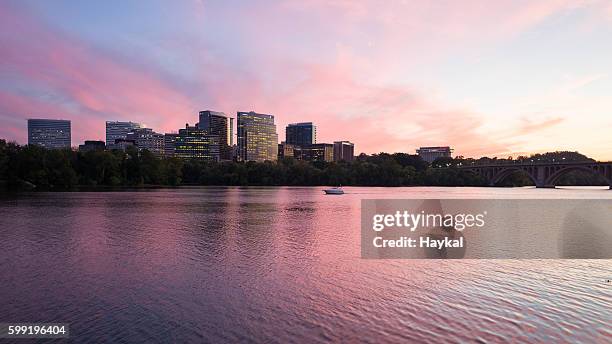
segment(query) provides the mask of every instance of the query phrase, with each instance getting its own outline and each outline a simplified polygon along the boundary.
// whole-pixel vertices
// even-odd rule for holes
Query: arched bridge
[[[490,185],[492,186],[501,181],[516,171],[521,171],[527,174],[538,188],[554,188],[559,179],[568,172],[579,170],[590,172],[604,177],[612,190],[612,162],[590,162],[575,162],[559,163],[555,162],[547,163],[518,163],[490,165],[480,165],[458,166],[459,169],[470,171],[485,178]]]

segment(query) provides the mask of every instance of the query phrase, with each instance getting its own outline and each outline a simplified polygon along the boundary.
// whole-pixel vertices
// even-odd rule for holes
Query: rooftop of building
[[[225,113],[220,111],[207,110],[203,110],[198,113],[201,114],[208,113],[214,116],[227,117],[228,117]]]
[[[29,122],[30,121],[57,121],[66,122],[70,122],[70,120],[62,119],[51,119],[35,118],[31,118],[26,120]]]
[[[247,115],[264,116],[271,117],[273,118],[274,116],[269,114],[257,113],[253,111],[246,112],[242,111],[240,111],[236,113],[239,116],[243,115]]]
[[[425,147],[421,147],[417,150],[451,150],[451,147],[447,146],[429,146]]]
[[[313,122],[300,122],[298,123],[291,123],[287,125],[287,127],[298,126],[314,126]]]

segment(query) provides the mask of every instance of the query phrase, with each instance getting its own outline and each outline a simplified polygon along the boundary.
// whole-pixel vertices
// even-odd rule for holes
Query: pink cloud
[[[275,114],[280,140],[284,139],[284,127],[287,123],[313,120],[318,126],[320,142],[344,139],[355,141],[359,152],[401,151],[412,152],[420,145],[453,145],[457,154],[466,156],[495,155],[507,156],[519,142],[510,135],[517,128],[509,128],[501,135],[483,134],[485,124],[480,115],[470,110],[433,100],[409,80],[399,83],[394,79],[397,74],[406,75],[434,59],[448,58],[448,51],[517,34],[573,6],[568,1],[537,1],[387,2],[382,7],[379,1],[295,1],[283,2],[269,9],[247,4],[236,11],[234,25],[241,34],[240,48],[247,53],[244,64],[227,61],[222,53],[215,53],[206,42],[176,37],[167,48],[180,50],[194,61],[193,79],[187,80],[191,90],[187,92],[163,75],[138,63],[86,43],[76,37],[54,29],[29,13],[0,4],[0,70],[6,80],[26,81],[36,92],[5,91],[0,94],[2,123],[9,123],[1,134],[25,142],[25,119],[35,114],[39,117],[64,117],[73,120],[73,143],[77,144],[84,139],[104,137],[104,120],[124,119],[143,122],[159,131],[168,132],[196,121],[198,110],[207,108],[235,115],[236,111],[251,110]],[[561,118],[537,123],[528,123],[517,129],[524,134],[532,132],[535,127],[550,127],[559,123]],[[300,53],[308,43],[316,42],[329,50]],[[200,20],[207,15],[205,7],[192,14]]]
[[[73,120],[73,143],[77,144],[87,138],[102,138],[104,120],[126,119],[144,122],[158,130],[169,131],[182,127],[185,121],[193,122],[200,107],[208,107],[227,111],[231,114],[239,110],[252,110],[276,114],[280,139],[284,138],[284,126],[291,122],[314,120],[319,127],[319,140],[325,142],[347,138],[357,143],[357,150],[372,153],[383,151],[412,151],[421,144],[446,144],[459,142],[457,149],[469,154],[478,152],[493,153],[507,150],[503,145],[489,142],[481,148],[486,140],[476,132],[481,123],[477,116],[464,110],[451,110],[428,103],[418,93],[403,86],[374,86],[358,81],[354,77],[367,62],[348,51],[339,54],[333,63],[305,63],[289,60],[272,69],[281,79],[287,75],[293,75],[293,83],[281,83],[273,87],[267,86],[270,80],[254,74],[242,73],[220,61],[211,61],[200,66],[202,73],[197,81],[210,99],[209,105],[199,105],[155,76],[137,68],[117,62],[112,57],[74,38],[43,26],[33,18],[14,9],[2,10],[0,28],[20,33],[20,39],[11,39],[0,47],[0,53],[3,57],[2,65],[27,78],[31,82],[56,93],[64,101],[53,104],[46,103],[34,97],[12,95],[13,100],[5,105],[6,111],[24,119],[35,113],[40,117],[56,116]],[[342,2],[338,7],[357,6],[351,11],[356,19],[366,13],[360,6]],[[14,135],[16,130],[6,134]]]
[[[55,104],[29,97],[0,91],[0,119],[4,124],[0,129],[0,138],[12,141],[17,140],[22,144],[27,142],[27,123],[26,119],[33,118],[72,119],[77,119],[71,121],[72,131],[72,144],[77,145],[83,141],[83,139],[75,138],[75,133],[89,133],[84,139],[104,140],[104,122],[94,117],[82,116],[70,109],[60,104]]]
[[[193,114],[196,108],[188,98],[153,75],[148,74],[137,67],[119,63],[103,52],[95,49],[74,38],[45,27],[28,15],[12,8],[4,8],[0,12],[0,30],[7,32],[2,37],[4,43],[0,47],[1,64],[0,69],[11,75],[17,74],[27,79],[29,83],[45,89],[60,98],[66,98],[65,103],[57,106],[57,115],[66,117],[74,122],[83,121],[87,118],[95,118],[103,124],[104,120],[119,119],[129,119],[161,127],[172,126],[177,127],[183,125],[175,119],[176,114]],[[36,96],[31,96],[27,102],[14,102],[10,112],[15,116],[28,117],[26,103],[37,103]],[[82,132],[72,129],[78,142],[89,137],[100,137],[100,133],[90,129]],[[75,105],[79,110],[68,111]],[[24,134],[19,139],[23,141]]]
[[[352,71],[343,64],[337,65],[305,65],[300,67],[308,77],[288,91],[277,96],[281,101],[259,102],[258,107],[269,109],[272,114],[284,114],[277,117],[278,127],[282,130],[287,123],[313,119],[318,126],[318,137],[320,142],[330,142],[341,139],[355,141],[359,152],[375,153],[383,151],[397,151],[412,152],[421,145],[436,145],[453,144],[463,155],[504,153],[508,152],[508,147],[503,143],[478,133],[483,121],[477,115],[465,110],[444,108],[431,103],[416,91],[400,86],[372,86],[355,81]],[[282,131],[280,137],[285,137]]]
[[[548,128],[555,126],[563,122],[565,118],[559,117],[554,118],[546,119],[542,121],[534,121],[527,118],[522,118],[522,124],[516,133],[519,135],[523,135],[532,133],[537,131],[541,131]]]

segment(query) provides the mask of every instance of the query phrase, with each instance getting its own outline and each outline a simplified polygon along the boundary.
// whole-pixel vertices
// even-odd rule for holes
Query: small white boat
[[[325,194],[334,195],[340,195],[344,194],[344,192],[341,186],[339,187],[334,187],[329,189],[325,189],[323,190]]]

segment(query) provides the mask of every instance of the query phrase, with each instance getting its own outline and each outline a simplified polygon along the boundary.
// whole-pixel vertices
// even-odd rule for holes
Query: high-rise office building
[[[28,144],[37,145],[50,149],[62,149],[71,147],[71,122],[67,120],[39,119],[28,119]]]
[[[274,116],[266,114],[260,114],[252,112],[237,112],[237,129],[238,139],[237,156],[239,161],[276,161],[278,152],[278,136],[274,122]]]
[[[126,140],[133,141],[135,146],[137,146],[139,150],[147,150],[154,154],[158,156],[164,156],[164,135],[156,132],[149,128],[138,128],[133,130],[126,135]]]
[[[174,157],[175,150],[175,146],[176,138],[178,137],[178,133],[166,133],[164,136],[164,156],[167,157]]]
[[[297,123],[289,124],[286,128],[286,143],[288,144],[300,146],[307,146],[316,143],[316,126],[311,122],[305,122],[303,123]]]
[[[334,161],[352,161],[354,158],[354,144],[348,141],[334,141]]]
[[[115,149],[120,148],[115,145],[116,139],[121,139],[125,140],[127,138],[127,134],[131,132],[135,129],[139,129],[144,127],[142,124],[133,122],[107,121],[106,124],[106,144],[108,149]]]
[[[220,161],[220,144],[219,136],[210,134],[205,130],[201,129],[196,126],[189,126],[187,123],[185,129],[180,129],[178,134],[175,139],[174,157],[193,159],[200,159],[212,161]]]
[[[435,147],[421,147],[416,150],[417,154],[424,160],[430,163],[434,161],[438,158],[445,157],[451,157],[452,151],[451,147],[445,146],[437,146]]]
[[[317,161],[321,162],[323,161],[328,162],[332,162],[334,158],[334,145],[326,143],[317,143],[319,144],[314,144],[301,148],[301,160],[311,161],[313,162]]]
[[[285,142],[281,142],[278,146],[278,158],[279,160],[285,158],[293,158],[297,160],[301,160],[302,158],[302,147],[290,144],[288,144]]]
[[[233,118],[229,118],[224,114],[226,113],[207,110],[199,112],[199,119],[198,128],[207,131],[210,135],[218,135],[220,143],[220,160],[232,160],[233,132]]]

